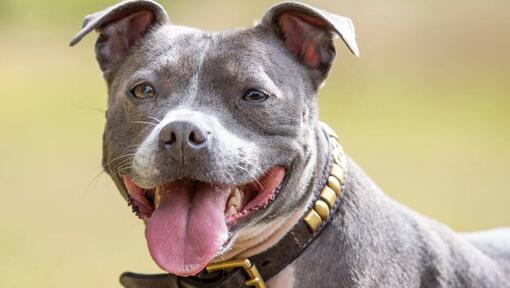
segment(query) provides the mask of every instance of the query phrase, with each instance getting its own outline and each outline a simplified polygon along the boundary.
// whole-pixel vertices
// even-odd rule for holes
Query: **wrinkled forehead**
[[[200,82],[223,84],[227,81],[232,83],[253,82],[266,82],[271,79],[278,82],[277,76],[286,72],[281,70],[285,67],[289,67],[289,63],[283,63],[283,57],[276,57],[281,51],[268,44],[251,30],[235,30],[218,33],[211,33],[179,26],[163,26],[149,35],[135,56],[131,66],[136,69],[133,73],[145,74],[149,73],[160,79],[167,79],[176,82],[185,83],[194,79],[199,74]]]
[[[183,74],[185,76],[191,73],[195,73],[200,64],[201,59],[204,51],[208,45],[210,35],[202,31],[186,27],[165,25],[156,29],[146,36],[140,48],[136,52],[134,56],[129,59],[131,63],[127,67],[138,71],[130,71],[136,73],[153,73],[160,78],[164,78],[167,75]]]

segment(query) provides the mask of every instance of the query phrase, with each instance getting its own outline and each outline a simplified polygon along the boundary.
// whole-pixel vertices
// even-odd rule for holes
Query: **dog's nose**
[[[166,150],[175,150],[175,153],[185,153],[181,150],[191,151],[201,149],[207,145],[209,131],[200,125],[189,121],[180,120],[178,121],[173,121],[165,125],[161,130],[159,134],[160,143]]]

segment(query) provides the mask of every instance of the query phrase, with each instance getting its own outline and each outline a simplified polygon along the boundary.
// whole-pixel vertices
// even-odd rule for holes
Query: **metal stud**
[[[324,201],[323,200],[319,200],[315,203],[315,207],[314,210],[318,213],[322,220],[327,220],[327,219],[329,216],[330,212],[328,204]]]
[[[335,176],[342,184],[344,181],[344,174],[343,170],[339,165],[335,164],[333,164],[331,170],[330,175]]]
[[[339,181],[336,177],[330,176],[329,175],[327,186],[333,190],[336,194],[336,195],[340,196],[341,192],[341,185]]]
[[[316,211],[312,209],[308,213],[304,218],[305,223],[306,222],[313,232],[317,231],[320,225],[322,220],[320,216]]]
[[[328,204],[329,208],[332,208],[336,202],[337,196],[336,192],[328,186],[326,186],[322,191],[320,196],[322,200]]]

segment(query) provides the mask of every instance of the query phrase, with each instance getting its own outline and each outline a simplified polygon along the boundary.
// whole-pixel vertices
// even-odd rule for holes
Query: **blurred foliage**
[[[471,230],[510,225],[510,128],[510,2],[505,0],[434,0],[430,1],[398,0],[381,1],[362,0],[358,1],[307,1],[312,4],[353,18],[356,23],[362,55],[360,59],[352,57],[342,43],[338,43],[338,58],[326,86],[320,91],[321,117],[340,133],[346,150],[390,196],[424,214],[437,219],[459,230]],[[124,270],[158,272],[146,251],[142,224],[132,215],[107,176],[100,173],[101,139],[106,90],[93,56],[94,35],[89,36],[77,48],[69,49],[66,43],[80,27],[83,16],[105,7],[115,1],[2,0],[0,4],[0,95],[2,102],[0,106],[0,182],[3,186],[3,206],[0,213],[0,287],[119,287],[116,276]],[[252,25],[274,1],[198,1],[163,1],[174,22],[214,31],[231,27]]]

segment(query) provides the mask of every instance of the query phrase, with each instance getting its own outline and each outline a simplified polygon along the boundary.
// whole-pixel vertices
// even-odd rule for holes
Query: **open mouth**
[[[196,275],[205,268],[208,263],[223,246],[229,237],[229,229],[245,217],[265,208],[272,202],[279,191],[286,174],[286,169],[281,166],[275,166],[267,171],[263,176],[252,182],[239,185],[230,185],[207,183],[189,179],[180,179],[169,182],[151,189],[145,189],[135,184],[129,176],[123,175],[124,183],[129,193],[129,202],[137,216],[144,220],[146,227],[145,233],[150,253],[155,262],[165,271],[181,276]]]

